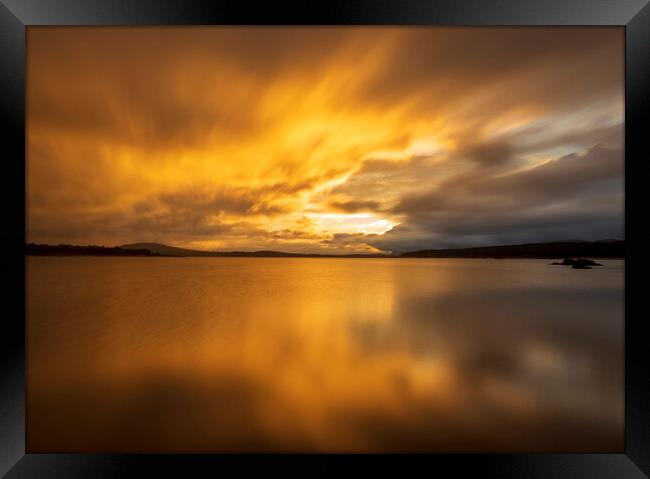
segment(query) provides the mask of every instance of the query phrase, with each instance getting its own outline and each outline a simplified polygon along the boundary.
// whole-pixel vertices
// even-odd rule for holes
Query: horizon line
[[[466,250],[485,248],[510,247],[536,245],[540,245],[586,243],[598,243],[603,244],[612,243],[625,242],[625,238],[604,238],[596,240],[584,240],[578,239],[537,242],[503,244],[495,244],[475,246],[443,247],[439,247],[402,250],[396,250],[392,252],[359,252],[337,253],[316,253],[296,252],[268,249],[244,250],[207,250],[190,248],[170,245],[165,243],[151,242],[144,242],[126,243],[114,246],[108,246],[96,244],[84,244],[60,243],[56,244],[25,242],[25,246],[36,246],[57,247],[66,246],[84,248],[127,249],[147,249],[143,245],[153,245],[200,253],[247,254],[272,253],[281,254],[307,256],[381,256],[392,257],[406,254],[430,251],[443,252],[443,251]],[[132,247],[142,245],[142,248],[134,248]],[[152,253],[155,251],[148,250]]]

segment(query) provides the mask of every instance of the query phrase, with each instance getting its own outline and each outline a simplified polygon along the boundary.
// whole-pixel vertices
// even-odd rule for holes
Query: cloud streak
[[[180,246],[213,249],[278,249],[303,252],[403,251],[408,249],[509,242],[622,236],[623,200],[623,30],[618,28],[292,28],[258,27],[65,28],[35,27],[28,32],[27,133],[27,216],[29,241],[116,244],[153,240]]]

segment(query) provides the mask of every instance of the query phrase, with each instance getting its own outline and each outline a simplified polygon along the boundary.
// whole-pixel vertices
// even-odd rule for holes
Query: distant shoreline
[[[191,258],[247,258],[270,259],[372,259],[391,259],[402,260],[409,259],[414,260],[449,259],[484,260],[497,260],[501,261],[516,260],[560,260],[563,258],[557,257],[470,257],[454,256],[436,257],[415,257],[393,256],[381,256],[383,257],[371,256],[367,257],[361,256],[343,256],[339,255],[319,256],[300,256],[298,255],[289,257],[283,256],[254,256],[250,255],[226,256],[217,256],[213,257],[205,256],[188,256],[166,255],[128,255],[76,254],[38,254],[26,253],[26,257],[68,258],[73,257],[114,258],[174,258],[178,259]],[[591,256],[590,259],[607,260],[617,260],[624,261],[625,257],[597,257]]]
[[[350,254],[336,255],[289,253],[274,251],[237,251],[223,252],[194,250],[174,247],[155,243],[139,243],[115,247],[64,245],[26,244],[25,255],[30,256],[60,256],[145,257],[259,257],[300,258],[381,258],[385,259],[398,258],[456,258],[479,259],[545,259],[574,258],[625,259],[625,240],[601,241],[533,243],[516,245],[505,245],[450,249],[424,250],[405,252],[398,255],[376,254]]]

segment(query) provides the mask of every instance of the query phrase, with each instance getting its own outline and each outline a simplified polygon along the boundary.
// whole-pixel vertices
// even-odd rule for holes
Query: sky
[[[319,253],[401,252],[409,250],[565,240],[624,238],[624,29],[617,27],[390,27],[28,27],[27,42],[27,241],[37,243],[118,245],[139,242],[157,242],[182,247],[211,250],[272,250]]]

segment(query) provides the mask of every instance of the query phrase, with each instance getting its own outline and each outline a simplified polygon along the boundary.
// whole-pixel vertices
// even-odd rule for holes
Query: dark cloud
[[[407,195],[393,208],[394,212],[415,216],[421,213],[434,214],[442,212],[451,207],[462,208],[469,204],[479,210],[499,208],[509,206],[522,206],[536,201],[551,203],[582,193],[586,190],[600,184],[621,181],[623,173],[621,150],[599,146],[595,146],[582,154],[570,154],[531,169],[494,177],[482,175],[473,175],[471,182],[467,177],[460,181],[451,181],[438,188],[422,194]]]
[[[159,195],[155,201],[165,208],[185,214],[195,212],[216,215],[223,213],[241,215],[264,214],[270,215],[279,213],[284,211],[282,207],[270,203],[270,199],[264,195],[265,188],[223,188],[213,192],[202,192],[197,188],[188,189]]]
[[[458,154],[464,155],[471,161],[480,165],[490,166],[495,165],[501,165],[510,162],[514,153],[514,149],[510,143],[501,139],[497,139],[470,145]]]
[[[528,198],[541,201],[552,202],[582,193],[586,190],[596,186],[614,182],[615,191],[620,191],[621,182],[623,176],[622,149],[604,147],[597,145],[580,154],[573,153],[531,169],[484,181],[471,189],[478,194],[508,196],[516,197],[519,202]]]
[[[233,235],[260,235],[264,231],[240,219],[233,221],[232,218],[253,218],[260,215],[274,216],[284,211],[283,207],[273,202],[262,192],[272,190],[278,193],[272,185],[261,189],[225,188],[214,191],[208,191],[199,186],[152,196],[133,204],[130,211],[113,212],[104,214],[79,214],[67,217],[62,221],[53,221],[49,218],[36,214],[32,215],[31,221],[40,226],[31,228],[30,234],[36,237],[59,238],[69,241],[83,242],[85,238],[98,238],[109,236],[121,242],[141,241],[189,241],[209,238],[214,239],[226,234]],[[287,190],[293,190],[296,186],[287,186]]]
[[[547,110],[567,110],[601,95],[620,95],[623,76],[623,30],[618,28],[600,29],[499,27],[495,28],[464,28],[420,29],[400,38],[401,43],[393,49],[393,54],[373,80],[364,90],[368,97],[378,101],[397,101],[418,92],[426,92],[421,99],[437,110],[464,107],[471,111],[471,121],[479,124],[509,109],[534,105]]]
[[[169,242],[171,238],[178,238],[174,241],[185,241],[203,238],[214,238],[227,233],[232,234],[236,227],[230,224],[226,224],[218,219],[207,216],[202,212],[182,212],[176,210],[130,215],[123,213],[92,214],[69,216],[57,221],[35,214],[32,220],[36,226],[29,229],[28,241],[41,241],[51,243],[66,242],[80,244],[106,244],[105,237],[113,238],[109,245],[116,245],[138,241],[152,241]]]
[[[623,187],[622,149],[597,145],[580,154],[570,154],[528,170],[496,176],[475,175],[471,181],[450,182],[426,192],[404,196],[391,210],[406,216],[405,224],[397,227],[372,244],[383,249],[400,250],[471,245],[581,239],[597,239],[609,237],[623,237]]]
[[[352,200],[348,201],[331,201],[328,205],[337,210],[348,213],[352,213],[362,211],[372,210],[376,210],[380,207],[380,203],[376,201],[372,201],[368,200],[365,201],[361,200]]]

